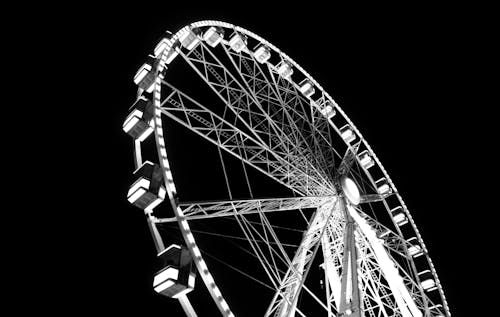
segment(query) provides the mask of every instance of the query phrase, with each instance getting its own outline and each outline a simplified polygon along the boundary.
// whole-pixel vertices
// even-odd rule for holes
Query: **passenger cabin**
[[[158,44],[156,46],[154,50],[154,55],[157,59],[161,53],[166,49],[170,48],[170,43],[171,43],[170,39],[166,38],[162,38]]]
[[[155,274],[153,284],[154,290],[158,293],[172,298],[176,298],[186,294],[194,289],[195,279],[196,274],[192,256],[186,247],[173,244],[157,255],[163,263],[163,268]]]
[[[421,247],[418,242],[418,240],[415,236],[411,238],[406,241],[411,245],[408,248],[408,253],[413,257],[417,257],[423,254],[423,251]]]
[[[262,44],[254,51],[253,55],[256,60],[260,63],[262,64],[266,62],[271,56],[271,52],[270,48]]]
[[[388,183],[385,177],[381,178],[375,182],[378,194],[384,196],[388,195],[392,193],[392,189]]]
[[[200,39],[197,35],[197,29],[193,29],[189,28],[183,32],[179,37],[180,42],[183,47],[190,51],[195,48],[200,41]]]
[[[401,226],[406,224],[408,223],[408,219],[405,214],[402,207],[400,206],[399,206],[392,209],[391,212],[392,217],[397,226]]]
[[[131,110],[125,121],[123,125],[123,130],[133,138],[138,140],[141,142],[145,140],[153,131],[153,125],[154,107],[151,101],[144,96],[140,96],[131,108]]]
[[[180,43],[177,39],[175,42],[172,38],[172,33],[168,31],[167,32],[167,36],[162,38],[158,43],[155,48],[154,51],[154,57],[158,59],[159,58],[161,57],[162,52],[166,50],[167,51],[166,56],[166,64],[170,64],[172,61],[178,54],[176,48],[180,47]]]
[[[334,115],[335,117],[336,112],[331,102],[332,101],[327,100],[324,105],[320,111],[322,115],[326,117],[327,119],[331,119]]]
[[[315,90],[313,83],[308,79],[304,79],[299,85],[300,87],[299,89],[301,93],[307,97],[311,97],[314,94]]]
[[[285,78],[289,78],[293,73],[293,69],[291,64],[287,61],[283,60],[276,66],[278,74],[282,77]]]
[[[419,279],[420,279],[422,288],[427,292],[429,292],[437,289],[437,285],[436,284],[433,276],[430,270],[428,269],[418,273]]]
[[[152,66],[149,64],[145,63],[139,68],[134,77],[134,83],[138,85],[151,71],[152,70]]]
[[[358,159],[360,163],[364,169],[368,169],[374,165],[375,163],[368,150],[365,150],[358,155]]]
[[[163,182],[163,176],[162,171],[159,165],[146,161],[133,174],[138,176],[138,178],[129,189],[127,197],[128,197],[128,201],[137,207],[147,212],[152,212],[153,208],[160,204],[165,199],[166,191]]]
[[[211,26],[203,35],[203,39],[206,43],[212,47],[216,47],[222,40],[224,35],[224,33],[222,29]]]
[[[350,126],[350,125],[347,124],[340,128],[340,130],[341,136],[346,143],[350,143],[356,139],[356,135]]]
[[[150,75],[152,74],[152,65],[145,63],[139,69],[136,73],[134,77],[134,83],[138,85],[141,88],[149,92],[151,92],[153,88],[153,86],[154,76]]]
[[[166,31],[166,36],[161,39],[155,47],[154,50],[154,57],[157,58],[158,58],[161,53],[166,49],[168,50],[171,48],[172,44],[173,41],[171,40],[172,36],[172,34],[170,31]]]
[[[233,51],[237,52],[238,53],[242,51],[246,46],[247,44],[247,40],[246,36],[236,32],[234,33],[233,33],[229,41],[229,45]]]
[[[142,89],[148,92],[148,93],[152,92],[154,85],[155,77],[157,70],[159,62],[153,55],[148,55],[148,61],[142,65],[136,73],[134,77],[134,83],[138,85]]]

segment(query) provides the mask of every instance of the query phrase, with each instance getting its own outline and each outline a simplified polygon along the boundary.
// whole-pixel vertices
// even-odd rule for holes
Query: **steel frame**
[[[202,41],[191,51],[175,48],[181,58],[212,90],[232,114],[233,123],[225,114],[221,116],[175,87],[161,76],[156,76],[154,93],[155,113],[155,136],[170,202],[176,217],[159,219],[147,217],[158,251],[162,250],[163,242],[155,226],[176,220],[189,249],[195,257],[195,263],[205,284],[223,316],[233,316],[205,263],[189,227],[188,221],[222,217],[234,217],[266,272],[276,291],[265,316],[293,316],[297,313],[306,316],[297,306],[298,294],[304,289],[321,302],[305,285],[308,270],[317,251],[321,248],[324,260],[325,278],[325,300],[319,304],[328,311],[328,316],[347,313],[348,307],[359,308],[358,313],[371,316],[451,316],[445,297],[426,248],[410,214],[386,171],[363,137],[342,110],[314,79],[289,57],[270,43],[245,29],[218,21],[200,21],[187,26],[172,36],[169,50],[178,38],[192,27],[218,26],[239,32],[269,47],[283,59],[288,61],[314,84],[320,92],[320,98],[313,102],[301,94],[296,83],[280,76],[273,65],[258,63],[247,48],[238,53],[231,51],[226,40],[221,42],[225,63]],[[299,197],[183,203],[179,202],[167,156],[163,131],[162,116],[167,116],[267,176],[292,190]],[[355,208],[344,202],[335,185],[336,162],[342,159],[333,145],[332,134],[340,134],[337,126],[321,114],[320,109],[328,100],[339,114],[353,129],[359,140],[355,148],[362,146],[368,150],[387,180],[404,211],[417,238],[437,285],[441,301],[433,302],[422,289],[413,259],[407,250],[411,246],[397,225],[393,231],[364,212],[361,206]],[[308,221],[308,228],[292,260],[288,256],[265,213],[287,211],[304,208],[316,208],[316,212]],[[389,205],[383,196],[366,194],[361,201],[366,204],[380,202],[389,212]],[[359,300],[355,306],[346,305],[346,297],[359,287]],[[182,296],[181,303],[188,316],[197,316],[187,298]],[[245,216],[259,215],[263,230],[259,231]],[[167,48],[160,56],[159,74],[165,67]],[[141,162],[140,147],[135,142],[136,164]],[[268,241],[267,252],[256,243],[257,239]],[[282,272],[276,266],[277,261],[288,265],[288,271]],[[375,184],[368,170],[361,169],[370,183]],[[350,274],[351,284],[350,291],[346,289],[347,270]],[[352,164],[344,158],[339,165]],[[379,233],[385,233],[384,238],[376,238]]]

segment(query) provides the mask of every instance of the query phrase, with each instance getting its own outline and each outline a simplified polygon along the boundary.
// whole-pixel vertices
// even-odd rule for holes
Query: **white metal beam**
[[[299,247],[296,253],[289,269],[282,280],[278,289],[266,312],[265,317],[270,316],[273,314],[278,317],[285,317],[294,316],[296,308],[297,300],[309,268],[312,261],[320,240],[324,233],[328,221],[330,217],[334,212],[336,207],[337,198],[334,203],[321,206],[314,215]]]
[[[312,197],[274,198],[242,200],[216,201],[212,201],[187,203],[179,203],[179,206],[184,210],[185,219],[190,220],[194,220],[221,217],[225,217],[237,215],[242,215],[290,210],[294,210],[310,208],[316,208],[334,200],[334,197],[324,196],[314,196]],[[177,221],[175,217],[170,218],[160,218],[155,220],[156,223],[165,223]]]
[[[391,289],[393,295],[398,305],[398,307],[403,317],[422,317],[422,313],[417,307],[415,303],[404,284],[402,279],[397,270],[394,264],[389,257],[381,242],[381,240],[377,238],[376,233],[352,206],[348,205],[347,208],[349,214],[356,222],[358,226],[368,240],[372,249],[374,252],[381,269]]]

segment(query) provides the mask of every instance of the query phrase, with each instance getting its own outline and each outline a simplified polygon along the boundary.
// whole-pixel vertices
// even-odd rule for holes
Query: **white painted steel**
[[[188,221],[219,217],[236,216],[249,241],[253,240],[248,222],[244,218],[246,214],[264,214],[268,212],[282,212],[299,208],[318,208],[293,259],[287,259],[286,253],[281,255],[290,263],[288,272],[282,277],[265,257],[258,257],[277,290],[266,315],[283,316],[308,315],[297,307],[297,297],[303,287],[313,255],[321,244],[324,260],[327,299],[321,305],[333,317],[339,304],[341,260],[342,256],[343,220],[342,211],[332,205],[339,197],[335,184],[333,159],[339,156],[333,147],[326,149],[317,144],[330,145],[330,137],[325,135],[324,131],[334,131],[348,144],[358,138],[365,149],[357,159],[360,167],[380,195],[394,194],[400,205],[401,213],[393,214],[386,200],[382,202],[397,224],[393,231],[348,205],[347,210],[357,223],[356,244],[359,253],[358,264],[360,289],[363,293],[363,309],[368,315],[392,316],[391,311],[397,311],[406,317],[447,315],[451,316],[442,289],[424,243],[402,199],[382,165],[364,138],[338,105],[313,78],[288,56],[270,43],[246,29],[218,21],[200,21],[186,26],[166,40],[162,40],[155,50],[155,55],[159,57],[158,73],[180,56],[237,116],[250,111],[240,107],[242,97],[255,108],[263,121],[269,122],[269,127],[265,129],[257,122],[248,121],[245,132],[157,76],[154,84],[155,136],[169,200],[175,213],[175,218],[155,219],[155,224],[177,221],[188,248],[194,256],[194,262],[202,279],[223,316],[234,316],[202,257],[190,228]],[[177,193],[166,151],[163,135],[166,129],[161,121],[164,114],[234,156],[297,193],[299,197],[262,200],[207,202],[182,204],[177,201]],[[310,105],[311,119],[288,108],[285,114],[291,123],[286,127],[277,125],[269,115],[262,115],[264,102],[263,93],[247,82],[249,77],[269,89],[269,95],[277,107],[285,107],[287,98],[301,92],[303,97],[297,99],[297,105]],[[422,281],[416,276],[412,257],[417,253],[425,255],[433,279]],[[411,224],[417,241],[408,242],[399,228],[401,216]],[[301,133],[295,134],[299,120],[312,122],[311,139],[306,139]],[[210,48],[222,43],[223,52],[233,65],[223,65]],[[439,290],[441,303],[434,304],[421,292],[434,287]],[[234,35],[227,41],[217,37],[214,31],[216,27],[225,29]],[[374,182],[367,168],[378,168],[384,176],[381,182]],[[410,268],[408,272],[393,259],[391,254],[398,254],[409,262]],[[247,37],[257,41],[261,44],[254,53],[247,48]],[[337,112],[346,123],[340,129],[333,121]],[[204,42],[193,32],[194,28],[205,28]],[[306,77],[299,85],[293,82],[294,71]],[[280,56],[281,61],[276,65],[271,65],[268,58],[272,55]],[[256,60],[252,75],[241,65],[253,64]],[[322,96],[315,101],[303,102],[315,93]],[[236,77],[225,67],[234,67],[239,73]],[[178,39],[187,52],[174,45]],[[137,81],[145,76],[142,71],[136,75]],[[162,88],[170,93],[162,99]],[[257,254],[260,246],[251,241]],[[269,76],[259,77],[265,71]],[[269,222],[270,234],[274,233]],[[382,273],[387,284],[380,278]]]

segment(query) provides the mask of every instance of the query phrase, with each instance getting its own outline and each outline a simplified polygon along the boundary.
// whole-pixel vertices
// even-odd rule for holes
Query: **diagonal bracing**
[[[165,115],[206,139],[251,166],[301,195],[310,196],[324,196],[333,194],[332,189],[317,175],[308,173],[308,167],[304,165],[302,161],[290,156],[286,153],[280,153],[271,149],[204,106],[194,100],[167,82],[163,81],[164,85],[172,91],[162,101],[161,112]]]

